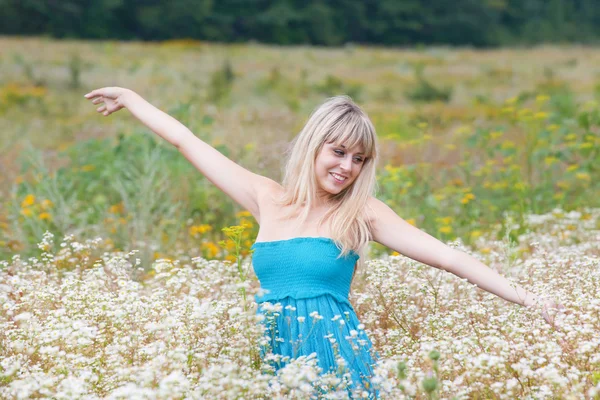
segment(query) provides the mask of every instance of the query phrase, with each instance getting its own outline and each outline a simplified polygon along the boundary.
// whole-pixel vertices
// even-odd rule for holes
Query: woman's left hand
[[[566,310],[565,306],[559,303],[557,303],[552,299],[547,299],[542,304],[542,309],[541,314],[545,321],[549,324],[554,328],[560,330],[559,329],[555,322],[555,317],[559,310]]]

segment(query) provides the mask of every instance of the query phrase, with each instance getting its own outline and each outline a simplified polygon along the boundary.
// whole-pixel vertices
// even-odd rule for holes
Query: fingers
[[[101,90],[99,89],[95,89],[97,90],[93,90],[83,96],[88,99],[93,99],[97,97],[98,96],[102,96]]]
[[[96,89],[84,95],[85,98],[90,99],[94,99],[100,96],[100,97],[104,96],[105,97],[110,97],[112,92],[114,88],[109,87],[106,87],[102,88]]]

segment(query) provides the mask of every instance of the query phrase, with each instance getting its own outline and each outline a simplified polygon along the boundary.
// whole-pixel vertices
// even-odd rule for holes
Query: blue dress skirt
[[[332,372],[341,378],[351,376],[348,392],[360,387],[369,394],[369,398],[376,398],[378,391],[374,389],[371,380],[374,365],[379,356],[363,329],[348,298],[354,267],[359,257],[354,251],[345,257],[340,257],[340,250],[332,239],[323,237],[299,237],[293,239],[253,243],[253,268],[266,294],[254,296],[259,306],[256,313],[263,314],[268,346],[262,348],[261,354],[264,358],[270,349],[274,355],[279,355],[280,360],[267,362],[277,370],[286,365],[290,360],[315,353],[323,374]]]

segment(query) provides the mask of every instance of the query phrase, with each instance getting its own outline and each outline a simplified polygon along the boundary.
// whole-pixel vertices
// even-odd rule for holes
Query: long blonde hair
[[[327,220],[330,224],[332,238],[341,250],[340,256],[346,256],[352,249],[362,257],[365,247],[371,239],[371,228],[366,211],[368,198],[375,194],[376,182],[377,140],[374,126],[364,111],[346,95],[331,97],[314,110],[302,130],[292,141],[286,165],[282,184],[285,192],[277,202],[281,205],[290,206],[287,217],[296,216],[299,225],[306,221],[310,208],[316,203],[318,184],[316,180],[315,161],[325,143],[343,143],[348,149],[361,144],[364,151],[364,160],[360,173],[353,183],[330,199],[332,205],[317,222],[319,226]]]

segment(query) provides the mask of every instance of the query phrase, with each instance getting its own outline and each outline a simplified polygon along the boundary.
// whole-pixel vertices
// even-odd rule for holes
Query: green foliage
[[[84,62],[79,54],[75,52],[71,54],[68,60],[69,77],[70,77],[69,85],[71,89],[79,89],[81,86],[81,74],[84,69],[89,67],[90,64]]]
[[[442,87],[440,88],[434,85],[425,78],[424,71],[425,66],[421,63],[420,63],[415,66],[415,77],[417,82],[415,86],[405,92],[405,94],[410,100],[418,102],[431,102],[438,101],[447,102],[450,100],[452,93],[452,87]]]
[[[34,62],[30,60],[26,59],[20,54],[15,54],[13,57],[14,62],[21,68],[24,76],[29,84],[37,87],[41,87],[46,86],[46,80],[38,70],[37,70]]]
[[[67,165],[50,174],[41,152],[31,149],[21,155],[21,169],[40,177],[38,182],[23,182],[15,187],[15,199],[10,210],[21,237],[32,243],[47,230],[59,236],[74,233],[84,238],[99,236],[111,238],[117,248],[126,249],[131,247],[140,248],[143,243],[157,243],[168,248],[174,245],[186,233],[177,222],[190,218],[209,224],[235,224],[235,206],[222,192],[206,179],[175,149],[159,143],[146,132],[119,136],[117,142],[113,143],[107,139],[93,139],[77,143],[62,153]],[[44,220],[34,217],[17,220],[21,211],[20,202],[26,195],[34,195],[36,199],[46,199],[52,202],[52,221]],[[151,260],[153,251],[152,246],[142,248],[141,258],[145,261]]]
[[[228,59],[223,63],[221,68],[212,73],[210,80],[208,91],[208,97],[209,101],[220,104],[227,99],[231,91],[235,77],[235,75],[231,63]]]
[[[304,69],[302,70],[299,78],[285,75],[278,66],[271,68],[268,76],[258,82],[256,89],[259,95],[265,95],[274,94],[280,99],[284,101],[289,108],[294,111],[298,111],[301,101],[307,97],[310,91],[310,88],[307,83],[307,71]]]
[[[327,96],[333,96],[343,94],[350,96],[353,100],[358,102],[361,101],[361,97],[363,89],[362,85],[355,83],[345,83],[340,79],[332,75],[328,74],[326,78],[320,83],[314,86],[316,91]]]
[[[5,0],[0,3],[0,34],[43,34],[59,38],[82,38],[164,40],[179,38],[188,38],[229,42],[245,41],[251,39],[266,43],[338,46],[347,43],[373,43],[387,45],[419,45],[436,44],[489,46],[559,42],[597,43],[600,36],[600,12],[594,0],[509,0],[493,1],[461,0],[459,4],[442,0],[432,0],[425,2],[418,0],[377,0],[366,3],[361,0],[341,0],[337,2],[310,0],[301,2],[280,0],[268,2],[229,0],[196,0],[131,2],[108,0],[98,0],[85,5],[79,0],[65,0],[58,2],[47,2],[39,0]]]

